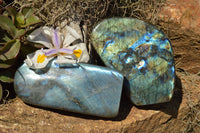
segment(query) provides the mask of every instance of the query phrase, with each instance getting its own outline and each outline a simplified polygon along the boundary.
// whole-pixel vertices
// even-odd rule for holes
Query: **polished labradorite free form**
[[[114,70],[107,68],[94,65],[86,64],[79,64],[78,66],[66,67],[65,65],[57,66],[53,60],[47,67],[43,69],[33,70],[28,67],[24,63],[17,71],[14,80],[14,84],[15,90],[17,94],[24,102],[35,105],[56,109],[60,109],[79,113],[98,116],[105,117],[115,117],[118,113],[120,101],[123,82],[123,75]]]
[[[146,105],[165,102],[169,101],[171,98],[173,93],[175,73],[174,72],[174,67],[173,54],[170,42],[169,41],[165,34],[154,26],[137,19],[129,18],[111,18],[103,21],[94,28],[91,36],[93,45],[97,52],[100,56],[104,63],[109,67],[117,70],[123,74],[128,81],[124,83],[130,92],[129,95],[133,103],[137,105]]]

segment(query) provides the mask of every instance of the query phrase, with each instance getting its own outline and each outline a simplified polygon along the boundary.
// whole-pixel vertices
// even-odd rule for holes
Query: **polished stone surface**
[[[47,67],[43,69],[33,70],[29,68],[24,63],[17,71],[14,80],[14,84],[15,90],[17,94],[24,102],[35,105],[57,109],[65,110],[79,113],[98,116],[105,117],[113,117],[117,116],[120,103],[123,81],[123,76],[116,71],[108,68],[89,64],[81,64],[73,66],[61,65],[55,64],[53,60]]]
[[[128,93],[130,97],[132,102],[137,105],[146,105],[166,102],[170,100],[173,94],[175,74],[173,55],[172,48],[170,42],[166,36],[163,32],[159,30],[154,26],[137,19],[129,18],[111,18],[103,21],[94,28],[91,37],[92,43],[97,52],[100,56],[106,66],[117,70],[125,76],[127,80],[125,84],[127,89],[131,92]]]

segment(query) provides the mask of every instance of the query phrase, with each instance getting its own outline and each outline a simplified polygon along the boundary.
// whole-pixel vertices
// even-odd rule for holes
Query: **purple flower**
[[[61,33],[58,28],[56,29],[46,27],[42,27],[38,29],[37,29],[30,34],[27,39],[32,42],[37,43],[43,44],[47,49],[42,49],[38,50],[34,53],[27,55],[27,60],[26,58],[25,62],[30,68],[37,69],[44,68],[48,63],[51,60],[55,57],[57,57],[56,62],[57,63],[71,63],[84,62],[88,62],[89,58],[89,55],[87,51],[86,45],[85,43],[81,43],[71,46],[69,45],[73,42],[78,39],[80,39],[80,36],[75,30],[68,26],[67,25]]]

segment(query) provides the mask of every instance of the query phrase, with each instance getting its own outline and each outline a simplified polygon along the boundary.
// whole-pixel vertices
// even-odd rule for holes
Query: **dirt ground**
[[[123,132],[127,133],[138,132],[200,132],[200,98],[199,100],[200,92],[200,34],[188,29],[182,29],[179,24],[172,23],[160,22],[160,27],[163,27],[164,31],[168,36],[171,41],[174,53],[176,72],[176,80],[174,94],[172,100],[167,103],[160,104],[142,107],[138,107],[134,105],[123,95],[122,97],[119,114],[116,118],[108,119],[97,117],[78,114],[64,111],[55,110],[33,106],[24,103],[17,97],[8,101],[6,104],[0,104],[0,133],[47,133],[45,132],[54,133],[66,133],[68,132],[77,133],[81,132],[86,133],[105,133],[103,132],[112,133]]]

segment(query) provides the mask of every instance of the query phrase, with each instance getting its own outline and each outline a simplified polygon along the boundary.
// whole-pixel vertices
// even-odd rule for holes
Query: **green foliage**
[[[0,31],[2,35],[0,37],[0,83],[4,82],[5,83],[12,83],[13,81],[14,74],[19,64],[18,62],[19,58],[22,59],[26,56],[20,54],[20,53],[24,53],[28,54],[30,52],[25,49],[28,46],[24,44],[23,37],[25,37],[27,31],[27,27],[29,26],[40,22],[39,18],[33,14],[34,12],[32,7],[25,7],[18,11],[14,8],[10,7],[5,7],[6,11],[1,15],[0,16],[0,25],[1,29]],[[2,84],[0,84],[0,101],[2,97]],[[29,46],[31,47],[30,51],[35,48],[32,47],[34,46]]]
[[[0,27],[5,30],[13,37],[15,36],[15,32],[17,32],[17,29],[9,18],[5,16],[1,15],[0,18]]]
[[[9,67],[6,71],[2,71],[0,77],[0,79],[2,82],[11,83],[13,82],[13,76],[15,72],[14,69],[10,68]],[[9,72],[8,73],[8,71],[9,71]]]
[[[14,39],[10,41],[5,44],[4,47],[3,46],[0,50],[0,60],[5,61],[11,59],[16,58],[17,54],[18,55],[20,48],[20,40],[18,39]]]
[[[15,62],[16,59],[14,58],[15,59],[10,59],[3,61],[4,60],[0,60],[0,66],[1,66],[0,70],[1,70],[0,75],[3,70],[2,71],[1,68],[2,68],[8,68],[12,66]]]

